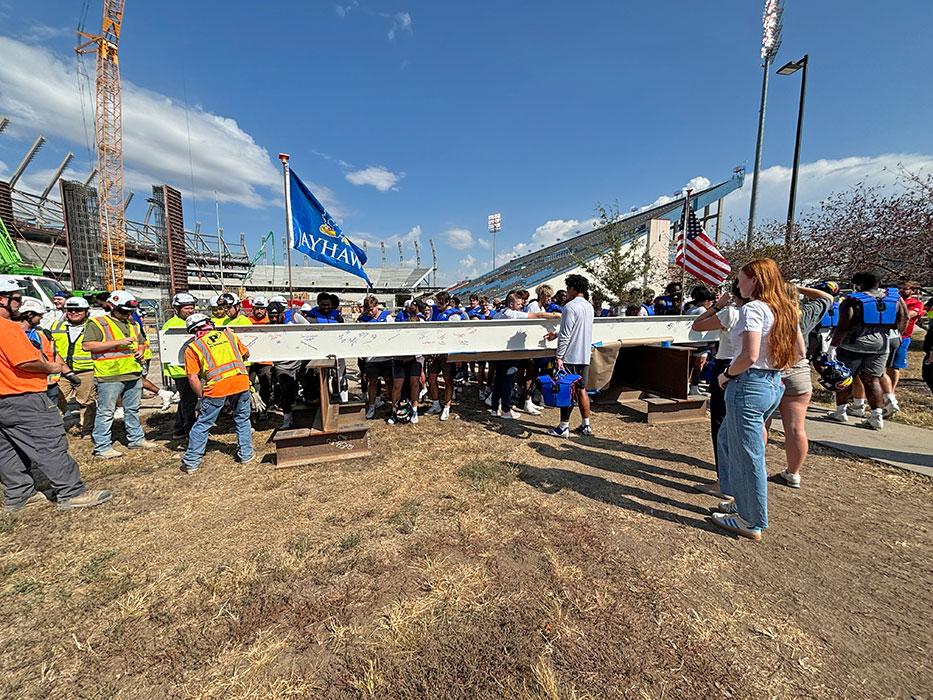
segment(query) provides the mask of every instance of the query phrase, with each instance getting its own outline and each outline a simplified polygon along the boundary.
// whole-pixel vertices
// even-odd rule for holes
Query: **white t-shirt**
[[[528,312],[506,308],[496,313],[493,319],[525,319],[529,318]]]
[[[592,351],[592,337],[594,317],[594,309],[591,303],[581,296],[577,296],[565,304],[561,318],[557,341],[557,357],[561,358],[566,364],[589,365]]]
[[[542,311],[542,310],[537,300],[532,300],[526,307],[526,311],[529,313],[533,313]]]
[[[751,368],[771,370],[775,369],[770,362],[769,341],[769,336],[774,320],[772,311],[764,302],[757,300],[752,300],[741,307],[737,321],[731,332],[731,337],[737,355],[741,352],[743,334],[747,331],[755,331],[760,333],[761,344],[758,359]]]
[[[739,309],[733,305],[729,305],[720,310],[716,315],[723,329],[720,333],[720,338],[719,347],[715,356],[716,359],[725,360],[730,360],[735,358],[739,354],[740,348],[734,344],[731,333],[739,318]]]

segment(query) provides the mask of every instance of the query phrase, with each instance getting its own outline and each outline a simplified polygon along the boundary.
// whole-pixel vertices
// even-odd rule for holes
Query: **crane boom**
[[[126,226],[125,222],[122,111],[122,91],[119,66],[119,43],[124,13],[125,0],[103,0],[101,34],[95,35],[77,32],[86,40],[75,49],[79,53],[96,53],[96,84],[95,125],[97,157],[99,218],[102,241],[102,255],[108,277],[106,284],[108,290],[122,289],[124,285]]]

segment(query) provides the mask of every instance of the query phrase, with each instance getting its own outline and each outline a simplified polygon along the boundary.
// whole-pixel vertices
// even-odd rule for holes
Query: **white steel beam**
[[[231,327],[250,350],[250,361],[322,360],[331,358],[386,357],[410,355],[493,352],[524,352],[556,348],[556,341],[545,342],[545,334],[558,328],[559,320],[489,320],[485,321],[457,321],[426,323],[369,323],[237,326]],[[669,339],[674,343],[699,343],[716,341],[717,332],[697,332],[690,330],[694,317],[656,316],[599,318],[594,321],[593,344],[598,345],[618,341],[628,344],[655,343],[660,339]],[[158,333],[163,362],[181,364],[181,349],[191,336],[181,328]]]

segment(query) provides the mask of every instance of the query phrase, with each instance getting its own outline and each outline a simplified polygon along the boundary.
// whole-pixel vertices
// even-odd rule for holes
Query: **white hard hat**
[[[23,290],[23,288],[16,280],[9,278],[0,279],[0,294],[9,293]]]
[[[280,303],[288,307],[288,301],[284,296],[280,295],[275,295],[271,297],[267,300],[271,303],[275,302]]]
[[[174,295],[172,302],[172,307],[179,307],[189,305],[196,305],[196,300],[194,296],[186,292],[181,292]]]
[[[212,295],[208,300],[208,306],[212,308],[217,307],[219,303],[219,295]]]
[[[44,315],[47,310],[44,304],[39,299],[32,297],[23,297],[21,305],[19,309],[19,314],[22,315],[28,313],[32,313],[38,315]]]
[[[138,308],[138,302],[132,294],[123,290],[116,290],[108,298],[108,302],[117,308],[132,310]]]
[[[252,301],[252,306],[255,308],[266,308],[270,302],[263,296],[255,296]]]
[[[193,332],[206,325],[210,324],[211,320],[207,315],[200,313],[194,313],[186,319],[186,330],[189,332]]]
[[[73,296],[69,298],[65,301],[64,308],[67,310],[87,310],[90,308],[86,298]]]

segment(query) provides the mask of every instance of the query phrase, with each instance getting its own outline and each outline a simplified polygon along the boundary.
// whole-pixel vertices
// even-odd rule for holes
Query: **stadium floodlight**
[[[782,36],[782,23],[783,7],[782,0],[766,0],[763,15],[763,26],[761,52],[761,59],[768,63],[772,62],[780,47]]]
[[[792,242],[794,226],[795,207],[799,166],[806,86],[808,59],[807,53],[800,60],[789,62],[780,68],[777,73],[785,76],[792,75],[802,69],[794,154],[785,235],[785,246],[789,248]]]
[[[802,68],[806,65],[806,59],[802,59],[799,61],[790,61],[776,71],[777,73],[784,76],[792,75]]]
[[[498,212],[488,215],[488,230],[492,237],[492,269],[496,269],[496,234],[501,231],[501,213]]]

